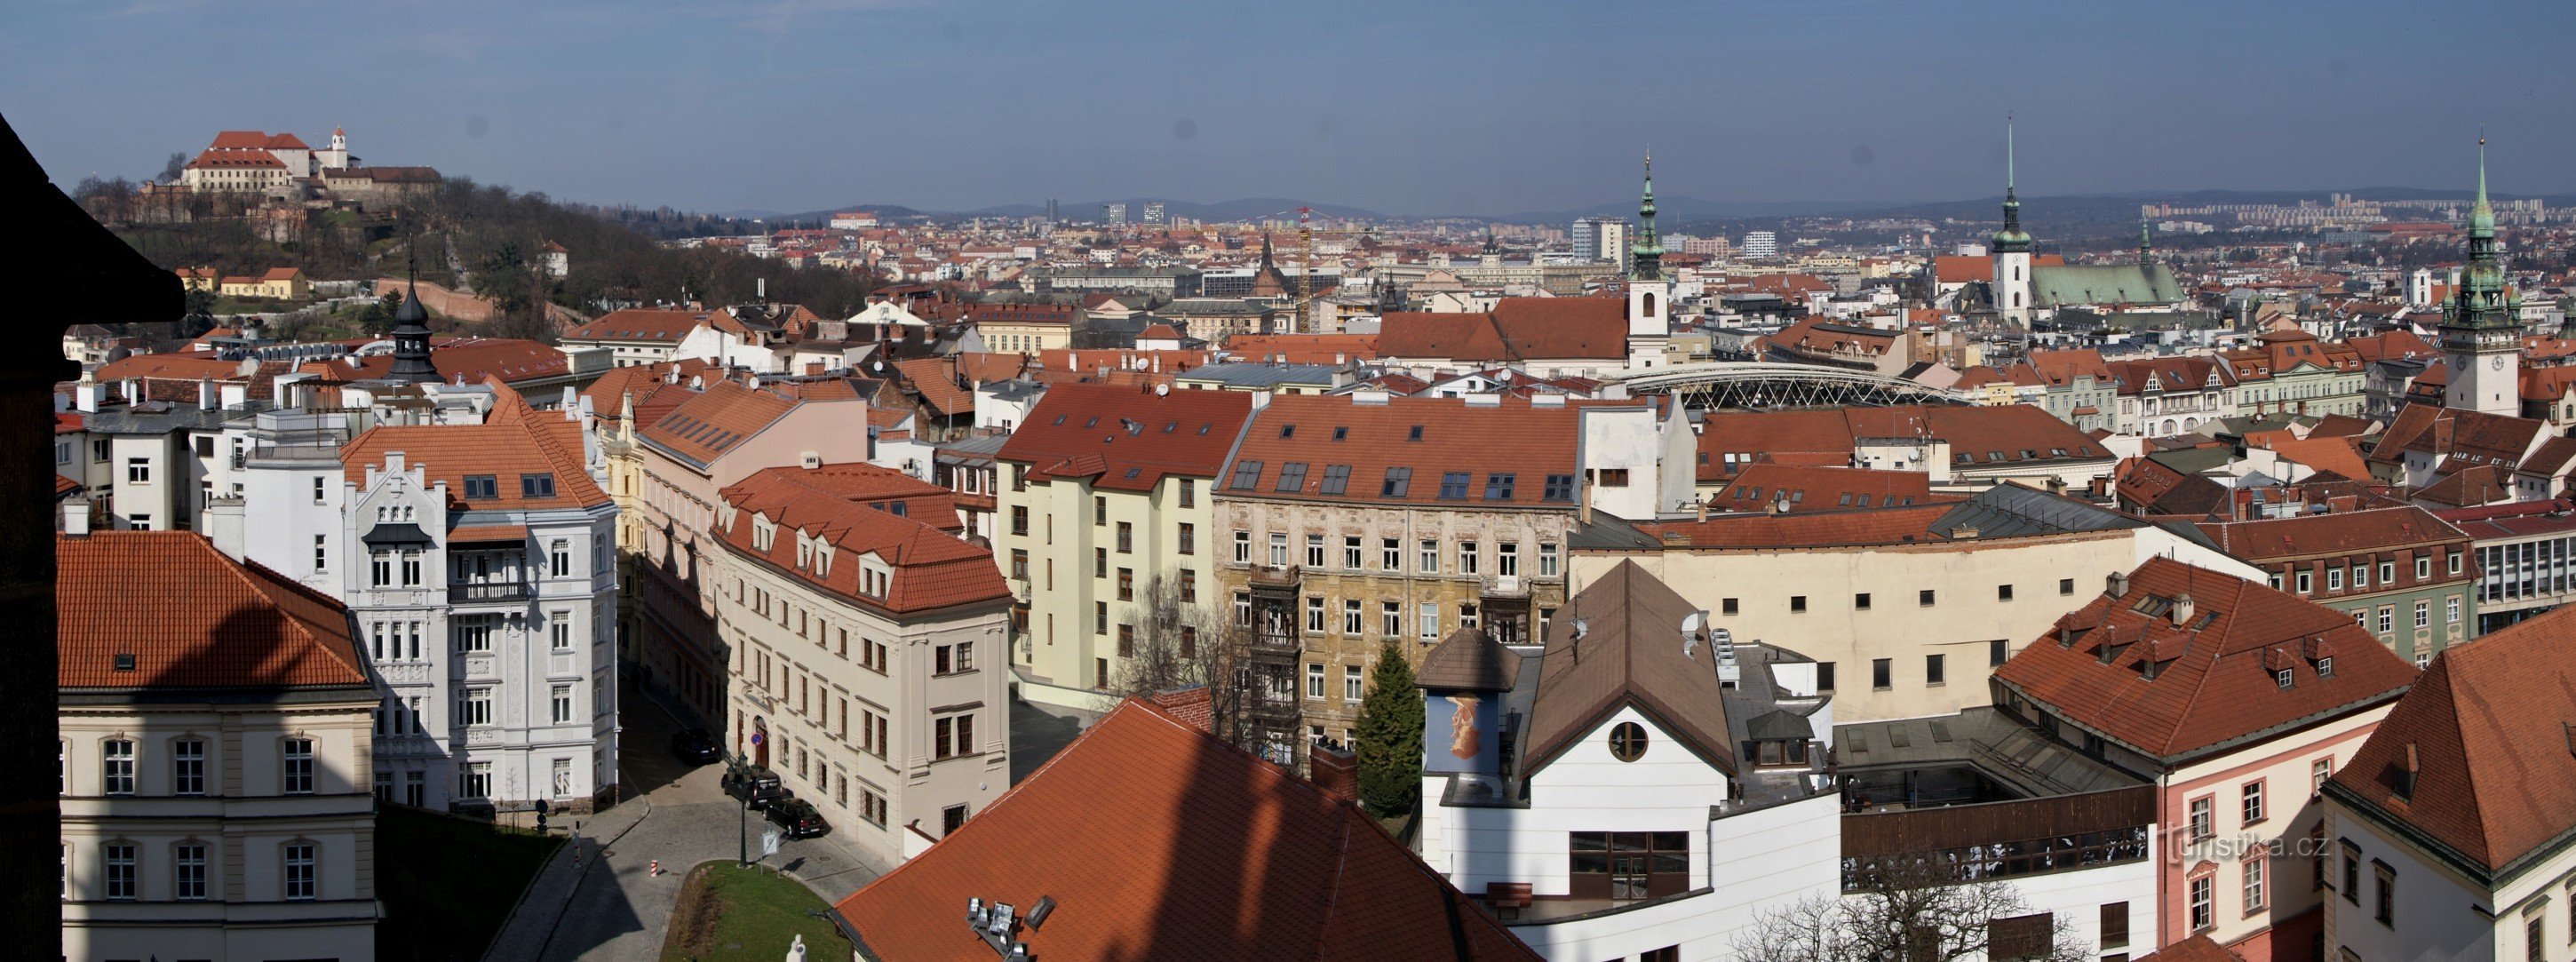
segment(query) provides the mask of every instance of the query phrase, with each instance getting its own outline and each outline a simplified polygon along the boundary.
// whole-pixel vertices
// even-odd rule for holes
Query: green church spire
[[[2508,294],[2495,229],[2495,217],[2488,195],[2484,156],[2485,138],[2481,135],[2477,192],[2469,219],[2468,260],[2462,271],[2462,282],[2446,309],[2443,327],[2463,332],[2484,331],[2519,331],[2518,306]]]
[[[2150,226],[2147,218],[2142,213],[2139,247],[2139,263],[2143,266],[2152,262],[2152,247]]]
[[[2007,131],[2007,191],[2003,202],[2004,226],[1993,237],[1996,253],[2028,252],[2031,241],[2030,235],[2022,231],[2019,221],[2019,204],[2015,188],[2013,135],[2012,124],[2008,116]]]
[[[1651,167],[1651,150],[1645,155],[1644,182],[1639,211],[1640,227],[1631,248],[1632,256],[1631,279],[1645,281],[1661,281],[1660,260],[1663,251],[1656,225],[1656,209],[1652,190]]]

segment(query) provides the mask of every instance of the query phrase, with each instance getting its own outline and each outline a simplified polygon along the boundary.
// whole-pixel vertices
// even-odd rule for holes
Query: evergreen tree
[[[1415,675],[1399,646],[1391,640],[1383,646],[1372,673],[1356,734],[1355,751],[1361,801],[1376,815],[1387,817],[1410,813],[1419,800],[1424,720],[1423,699],[1415,684]]]

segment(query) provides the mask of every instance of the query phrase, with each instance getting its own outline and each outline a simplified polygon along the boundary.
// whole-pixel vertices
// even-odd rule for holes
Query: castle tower
[[[2507,292],[2495,230],[2495,217],[2488,199],[2484,162],[2484,139],[2481,135],[2478,188],[2470,217],[2469,261],[2444,310],[2440,340],[2449,367],[2445,396],[2445,407],[2509,416],[2520,415],[2518,383],[2522,348],[2518,301]]]
[[[1993,237],[1993,299],[2000,316],[2008,322],[2027,325],[2032,314],[2031,237],[2020,228],[2019,205],[2015,189],[2012,124],[2007,120],[2007,190],[2003,203],[2004,225]]]
[[[1655,221],[1656,211],[1652,190],[1650,151],[1646,157],[1637,236],[1631,246],[1632,262],[1627,282],[1628,368],[1659,367],[1670,341],[1669,306],[1671,285],[1661,272],[1662,249]]]

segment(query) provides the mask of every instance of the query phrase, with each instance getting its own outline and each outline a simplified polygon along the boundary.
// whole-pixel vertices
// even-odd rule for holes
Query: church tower
[[[2496,236],[2494,214],[2488,199],[2481,136],[2478,187],[2470,218],[2469,260],[2446,308],[2440,330],[2448,368],[2445,407],[2508,416],[2520,415],[2518,383],[2522,346],[2518,303],[2507,292]]]
[[[2007,120],[2007,189],[2003,204],[2004,225],[1992,238],[1994,276],[1991,289],[1995,306],[2001,317],[2008,322],[2027,325],[2032,314],[2031,237],[2020,228],[2019,205],[2014,184],[2014,160],[2012,124]]]
[[[1670,336],[1669,315],[1670,285],[1661,272],[1662,249],[1656,224],[1656,210],[1652,190],[1650,151],[1646,156],[1644,184],[1641,198],[1639,231],[1631,246],[1632,264],[1627,281],[1627,328],[1628,367],[1632,369],[1658,366],[1665,355]]]
[[[440,376],[433,363],[430,348],[430,331],[426,324],[428,316],[417,295],[415,263],[403,304],[398,308],[394,317],[395,325],[391,333],[395,344],[392,363],[385,380],[399,384],[420,384],[440,381]]]

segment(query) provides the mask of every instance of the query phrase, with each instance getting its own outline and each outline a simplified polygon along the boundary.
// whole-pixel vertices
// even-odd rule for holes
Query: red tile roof
[[[2576,667],[2563,655],[2576,641],[2576,608],[2561,608],[2444,651],[2332,781],[2365,811],[2408,825],[2472,864],[2494,871],[2541,852],[2576,828],[2576,734]],[[2394,789],[2411,753],[2418,770],[2411,798]]]
[[[481,383],[495,377],[512,384],[565,376],[570,371],[566,356],[555,347],[533,340],[466,337],[432,343],[432,362],[441,379],[449,383]],[[389,374],[394,360],[390,352],[338,360],[306,362],[297,370],[318,374],[325,383],[344,383],[383,378]]]
[[[2158,760],[2190,758],[2397,698],[2414,678],[2416,669],[2381,644],[2346,613],[2233,577],[2158,557],[2130,573],[2127,591],[2116,599],[2100,594],[1995,670],[1995,681],[2074,723]],[[2184,595],[2194,602],[2190,619],[2178,628],[2171,613]],[[2285,667],[2293,672],[2293,687],[2280,689],[2273,672]],[[2319,677],[2318,659],[2331,657],[2332,676]]]
[[[1948,440],[1956,468],[1965,469],[2078,460],[2108,460],[2112,456],[2089,436],[2034,405],[2021,404],[1985,407],[1913,406],[1712,413],[1704,418],[1699,439],[1698,479],[1715,481],[1756,460],[1849,465],[1858,438],[1926,438]]]
[[[676,345],[700,324],[708,323],[712,312],[703,310],[648,308],[629,308],[610,312],[563,334],[563,339],[569,341],[637,341]]]
[[[58,683],[61,688],[367,686],[345,609],[339,603],[259,565],[236,562],[215,549],[205,538],[190,532],[100,531],[78,538],[56,539]],[[119,654],[134,655],[135,668],[118,672],[114,664]]]
[[[638,438],[668,453],[703,467],[711,464],[742,441],[769,428],[800,402],[765,388],[749,388],[725,379],[706,382],[703,389],[659,418],[637,428]]]
[[[1223,346],[1228,353],[1241,360],[1264,361],[1283,359],[1288,363],[1335,363],[1354,358],[1373,358],[1377,356],[1378,334],[1237,334],[1226,339]]]
[[[2264,446],[2283,458],[2322,471],[2329,471],[2354,479],[2368,479],[2371,475],[2358,446],[2358,438],[2343,436],[2318,436],[2313,434],[2308,439],[2281,439]]]
[[[1238,497],[1290,497],[1321,500],[1465,507],[1576,508],[1574,477],[1578,472],[1578,411],[1572,406],[1539,407],[1519,399],[1505,399],[1491,406],[1472,405],[1459,398],[1391,397],[1384,403],[1360,404],[1350,396],[1280,395],[1256,414],[1221,482],[1223,492]],[[1410,470],[1401,494],[1386,494],[1389,469]],[[1444,494],[1444,474],[1465,472],[1465,486]],[[1558,498],[1547,500],[1546,480],[1552,474],[1566,481]],[[1340,493],[1325,490],[1337,468],[1346,472]],[[1295,465],[1300,482],[1285,491],[1280,486]]]
[[[1767,548],[1828,547],[1946,541],[1947,533],[1928,529],[1955,505],[1948,503],[1924,503],[1909,507],[1810,511],[1777,515],[1751,514],[1712,516],[1704,521],[1669,521],[1637,524],[1638,529],[1667,543],[1699,548]]]
[[[1096,487],[1118,490],[1150,490],[1166,473],[1215,479],[1226,465],[1227,455],[1252,414],[1249,392],[1178,390],[1159,395],[1146,388],[1071,383],[1052,386],[996,454],[997,459],[1029,465],[1029,479],[1089,478]]]
[[[858,603],[902,616],[1010,597],[989,549],[962,540],[954,533],[960,526],[950,492],[890,469],[864,464],[835,464],[813,469],[778,467],[755,472],[720,493],[733,513],[721,520],[717,536],[732,551]],[[815,564],[801,564],[795,531],[832,544],[838,557],[818,573]],[[892,570],[882,598],[862,591],[860,556],[873,554]],[[753,516],[762,516],[779,527],[765,551],[755,546]]]
[[[1743,469],[1710,500],[1710,509],[1741,512],[1763,512],[1786,500],[1789,511],[1809,511],[1861,507],[1886,507],[1953,500],[1931,496],[1928,473],[1850,468],[1757,464]]]
[[[580,423],[557,411],[537,412],[515,393],[495,380],[496,404],[483,424],[401,425],[375,427],[346,443],[341,452],[346,480],[363,484],[369,468],[382,468],[389,453],[403,452],[406,468],[421,467],[428,484],[445,483],[451,509],[525,509],[584,508],[608,503],[611,499],[587,474]],[[465,500],[465,477],[493,475],[497,498]],[[552,495],[527,497],[521,475],[551,475]]]
[[[2196,935],[2138,958],[2135,962],[2243,962],[2242,958],[2232,950],[2223,947],[2206,935]]]
[[[1392,312],[1382,316],[1377,345],[1382,357],[1446,359],[1467,362],[1520,362],[1551,359],[1609,359],[1626,357],[1626,301],[1595,297],[1570,298],[1501,298],[1491,313],[1440,313]]]
[[[2377,552],[2404,547],[2465,541],[2465,537],[2439,517],[2420,507],[2406,506],[2279,518],[2198,524],[2201,531],[2227,554],[2260,565],[2273,561],[2323,556]]]
[[[1536,960],[1536,955],[1351,803],[1243,752],[1142,701],[1127,701],[1114,709],[1052,759],[929,849],[841,901],[834,908],[873,958],[989,962],[991,950],[963,930],[962,913],[968,897],[1010,903],[1024,914],[1043,896],[1056,900],[1042,927],[1020,933],[1037,959],[1421,960],[1425,959]]]

